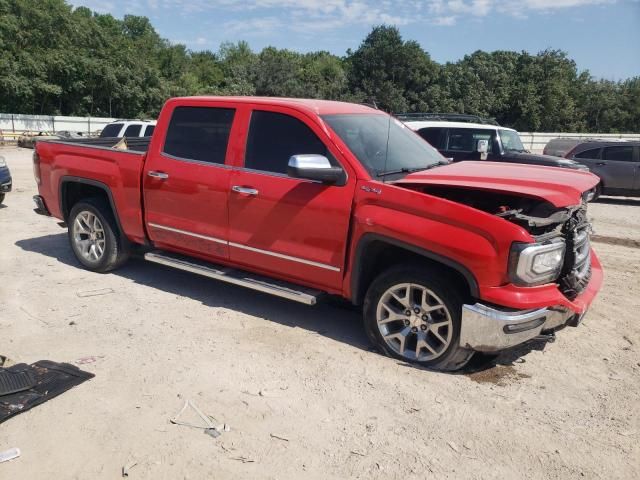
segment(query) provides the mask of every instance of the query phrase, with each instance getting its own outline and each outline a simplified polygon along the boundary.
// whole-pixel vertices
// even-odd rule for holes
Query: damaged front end
[[[486,191],[447,186],[422,185],[417,188],[424,193],[442,198],[474,208],[507,220],[526,229],[535,239],[535,243],[513,243],[509,264],[509,276],[512,283],[522,286],[533,286],[556,282],[563,294],[570,300],[578,296],[588,285],[591,273],[590,243],[589,239],[592,229],[587,217],[587,191],[579,205],[559,208],[542,199],[491,191]]]

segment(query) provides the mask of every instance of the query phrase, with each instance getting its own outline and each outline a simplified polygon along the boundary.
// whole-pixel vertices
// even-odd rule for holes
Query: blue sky
[[[437,62],[454,61],[476,50],[524,50],[534,53],[547,48],[566,50],[577,63],[579,70],[588,69],[594,76],[614,80],[640,75],[640,0],[406,0],[397,2],[385,0],[72,0],[74,6],[84,5],[102,13],[110,13],[117,17],[130,13],[149,17],[160,34],[172,42],[183,43],[193,50],[216,50],[223,41],[247,40],[255,51],[269,45],[301,51],[326,50],[339,55],[357,47],[373,25],[384,23],[398,26],[405,39],[417,40]]]

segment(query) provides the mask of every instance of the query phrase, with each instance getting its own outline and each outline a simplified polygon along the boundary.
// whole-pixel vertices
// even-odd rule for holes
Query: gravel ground
[[[23,456],[0,466],[0,478],[49,479],[119,479],[124,465],[132,465],[128,478],[150,479],[343,478],[393,479],[454,478],[573,478],[640,479],[640,324],[638,320],[640,251],[633,241],[640,240],[640,204],[637,200],[605,199],[591,208],[601,241],[595,245],[606,269],[605,286],[581,327],[565,329],[546,349],[519,350],[504,355],[473,373],[441,374],[415,368],[371,352],[356,312],[325,304],[312,308],[137,260],[112,274],[100,275],[80,269],[68,246],[65,232],[53,220],[33,214],[31,196],[37,192],[31,174],[30,150],[0,149],[14,173],[14,189],[0,209],[0,353],[19,363],[46,359],[75,363],[96,374],[95,378],[0,425],[0,451],[19,446]],[[199,430],[169,423],[187,399],[231,429],[216,440]]]

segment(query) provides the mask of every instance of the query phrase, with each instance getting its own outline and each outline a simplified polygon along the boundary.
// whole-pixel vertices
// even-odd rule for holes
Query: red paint
[[[583,193],[596,185],[598,178],[588,173],[557,168],[485,162],[461,162],[406,176],[403,180],[385,184],[371,177],[343,143],[319,117],[324,114],[353,113],[385,114],[361,105],[315,100],[245,97],[196,97],[171,99],[165,104],[146,155],[46,142],[37,143],[42,180],[39,190],[54,217],[63,218],[59,206],[60,177],[68,175],[99,181],[109,186],[123,230],[129,239],[138,243],[150,242],[158,247],[238,267],[351,298],[352,271],[357,247],[364,234],[375,233],[436,253],[465,267],[475,276],[482,301],[514,308],[528,308],[562,305],[581,313],[593,299],[602,282],[602,269],[593,252],[593,274],[589,286],[579,297],[570,302],[554,284],[528,288],[509,285],[506,270],[511,243],[534,241],[526,230],[494,215],[403,187],[408,184],[450,185],[525,195],[544,199],[559,207],[579,204]],[[327,146],[349,177],[345,186],[332,186],[242,169],[250,115],[253,108],[287,113],[306,123]],[[171,113],[176,106],[206,106],[233,107],[236,111],[224,165],[206,165],[173,159],[161,153]],[[218,243],[151,227],[150,222],[222,240]],[[231,191],[232,185],[254,188],[260,193],[254,197]],[[170,175],[165,182],[147,176],[148,171],[160,171]],[[297,257],[313,264],[295,262],[280,256]],[[275,253],[270,255],[234,245]]]

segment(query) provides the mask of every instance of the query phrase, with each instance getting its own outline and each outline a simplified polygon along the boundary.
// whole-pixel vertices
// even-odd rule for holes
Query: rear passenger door
[[[602,151],[602,161],[603,171],[606,171],[608,177],[603,177],[604,184],[607,189],[632,190],[634,186],[634,181],[638,164],[634,157],[634,147],[630,145],[622,145],[618,146],[612,146],[604,147]]]
[[[230,258],[233,262],[262,273],[288,279],[296,279],[303,284],[319,288],[341,288],[346,245],[356,179],[346,162],[340,162],[340,154],[322,129],[312,120],[296,111],[284,108],[261,106],[252,111],[247,119],[249,127],[243,164],[233,173],[229,201],[230,231]],[[333,165],[341,166],[347,174],[346,185],[330,185],[303,179],[289,177],[286,172],[290,156],[298,154],[319,154],[327,157]]]
[[[213,259],[228,259],[228,192],[231,169],[227,166],[228,144],[235,118],[235,109],[230,107],[192,106],[176,106],[173,111],[163,139],[154,139],[154,143],[161,142],[160,152],[150,151],[144,167],[143,189],[146,225],[150,239],[160,248],[179,251]]]

